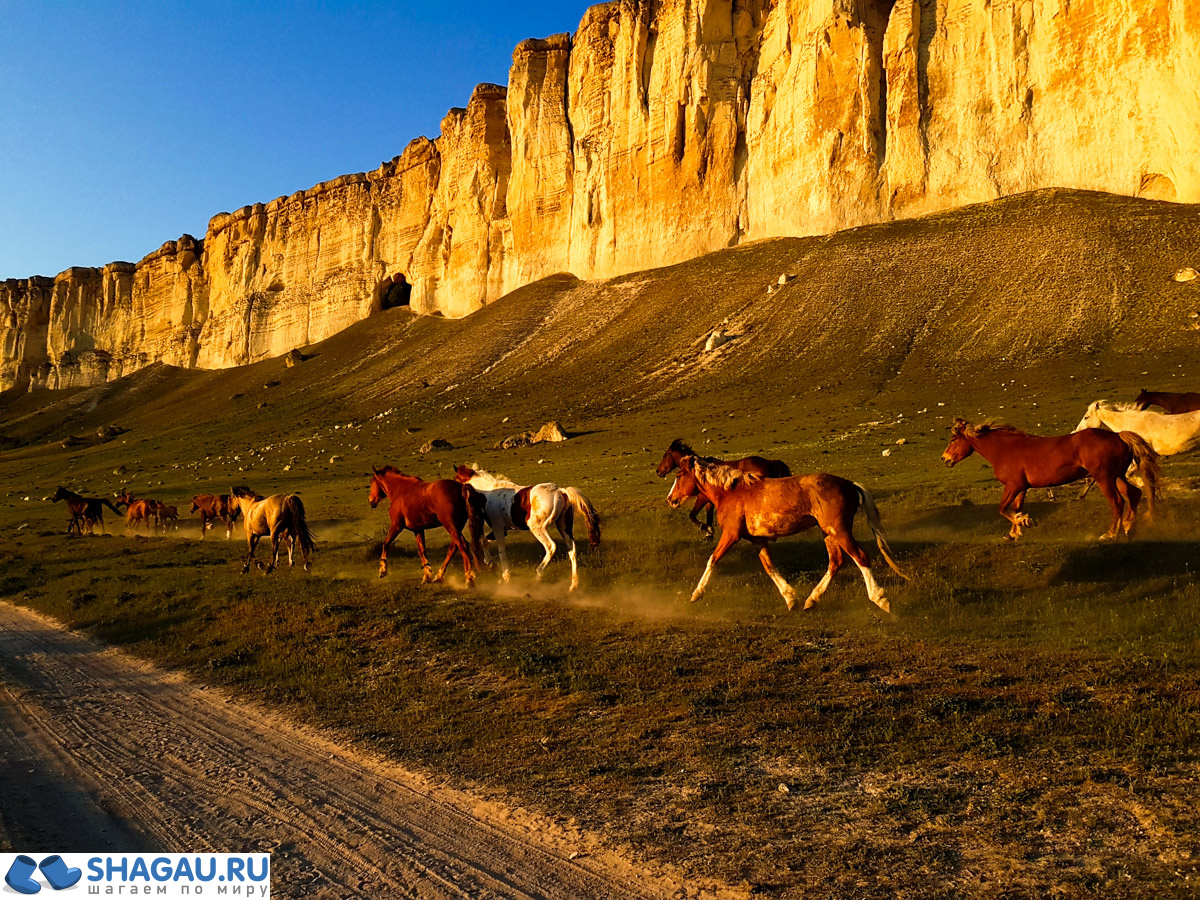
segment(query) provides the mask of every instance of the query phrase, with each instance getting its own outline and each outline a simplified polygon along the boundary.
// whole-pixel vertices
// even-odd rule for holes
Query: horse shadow
[[[1071,583],[1128,583],[1132,577],[1185,577],[1195,574],[1200,568],[1196,562],[1200,555],[1200,541],[1170,541],[1136,540],[1128,543],[1095,544],[1072,550],[1050,583],[1057,585]]]

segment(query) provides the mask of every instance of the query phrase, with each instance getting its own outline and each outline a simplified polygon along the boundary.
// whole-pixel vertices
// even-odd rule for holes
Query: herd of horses
[[[1006,539],[1015,540],[1035,521],[1023,510],[1027,491],[1086,480],[1097,487],[1111,506],[1112,520],[1101,541],[1132,535],[1141,498],[1146,497],[1147,516],[1153,515],[1162,458],[1200,447],[1200,394],[1142,391],[1133,403],[1093,402],[1072,434],[1035,436],[1006,425],[955,420],[941,461],[950,468],[976,452],[988,462],[1004,487],[998,512],[1011,524]],[[909,579],[893,558],[874,498],[862,485],[830,473],[795,475],[784,461],[755,456],[729,461],[699,455],[681,439],[670,444],[655,471],[660,478],[676,472],[667,500],[672,509],[695,500],[688,518],[712,541],[715,521],[721,532],[690,600],[700,600],[719,560],[740,540],[750,542],[790,610],[798,603],[798,594],[773,566],[768,549],[771,541],[819,527],[828,553],[828,569],[803,603],[806,610],[815,606],[847,558],[859,569],[870,601],[890,613],[889,600],[872,573],[870,559],[853,534],[853,519],[863,511],[883,560],[900,578]],[[391,524],[382,544],[379,575],[386,577],[388,549],[404,529],[414,533],[424,583],[441,581],[455,555],[460,555],[468,585],[474,585],[478,569],[492,569],[488,540],[497,545],[502,580],[511,579],[505,537],[512,531],[529,531],[545,550],[535,574],[540,578],[558,550],[552,528],[566,548],[571,565],[570,591],[579,585],[574,525],[577,519],[586,524],[590,545],[599,545],[601,519],[593,504],[577,489],[549,483],[521,486],[468,465],[459,465],[452,479],[426,481],[389,466],[373,468],[367,500],[373,509],[386,499]],[[229,538],[240,516],[248,543],[243,573],[249,572],[259,540],[269,536],[272,549],[265,570],[273,571],[286,541],[289,567],[299,546],[306,571],[315,545],[299,495],[262,495],[238,486],[230,494],[194,496],[191,509],[201,517],[201,536],[219,520]],[[127,530],[164,526],[177,518],[176,508],[122,491],[115,501],[84,497],[60,487],[52,500],[66,502],[71,515],[68,532],[89,533],[102,524],[104,506],[125,517]],[[443,528],[451,538],[446,557],[435,576],[426,554],[425,531]]]

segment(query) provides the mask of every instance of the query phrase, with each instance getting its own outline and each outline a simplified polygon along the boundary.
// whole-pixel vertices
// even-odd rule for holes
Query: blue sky
[[[435,136],[447,108],[464,105],[478,82],[506,83],[512,48],[522,39],[575,30],[589,0],[537,0],[533,2],[257,3],[0,1],[0,31],[5,37],[0,73],[0,279],[55,274],[71,265],[96,266],[118,259],[134,261],[185,232],[202,238],[209,217],[254,202],[264,202],[345,173],[369,170],[398,154],[417,135]]]

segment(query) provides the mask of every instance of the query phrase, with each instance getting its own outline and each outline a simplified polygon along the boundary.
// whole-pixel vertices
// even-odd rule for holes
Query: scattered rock
[[[124,465],[120,465],[115,469],[113,471],[113,475],[119,476],[126,474],[127,470]]]
[[[126,431],[125,429],[112,425],[102,425],[97,428],[97,437],[102,440],[108,440],[118,436]]]
[[[882,457],[889,457],[893,452],[892,448],[887,448],[882,451]]]
[[[779,286],[783,286],[788,284],[796,278],[797,276],[784,273],[780,275],[777,282]]]
[[[711,352],[735,339],[735,337],[720,329],[716,329],[710,333],[705,343],[704,348],[704,352]]]
[[[309,358],[297,349],[293,349],[286,354],[284,358],[286,367],[293,367],[307,360]]]
[[[1190,282],[1200,277],[1200,273],[1194,267],[1186,267],[1177,271],[1173,277],[1176,282]]]
[[[907,444],[907,439],[905,438],[899,438],[896,442],[897,446],[902,446]]]
[[[422,455],[437,451],[445,451],[454,449],[451,443],[443,439],[436,438],[427,442],[421,447],[419,451]]]
[[[335,454],[329,458],[329,463],[332,464],[337,462],[341,460],[342,456]]]
[[[499,449],[511,449],[525,447],[546,442],[559,442],[567,440],[569,436],[556,421],[552,421],[542,426],[537,432],[527,432],[504,439],[495,446]]]

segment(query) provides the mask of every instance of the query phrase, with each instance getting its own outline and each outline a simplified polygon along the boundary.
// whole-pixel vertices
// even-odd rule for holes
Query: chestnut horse
[[[791,475],[790,467],[781,460],[773,460],[758,456],[750,456],[736,460],[722,460],[705,457],[721,464],[731,466],[743,472],[769,477],[787,477]],[[697,491],[697,498],[688,519],[699,527],[702,533],[710,540],[714,537],[713,523],[714,509],[713,505],[703,493]],[[681,439],[676,439],[668,447],[656,469],[656,475],[661,478],[679,466],[679,459],[685,456],[697,456],[691,447]],[[702,522],[698,519],[700,511],[706,511],[706,521]]]
[[[248,544],[248,555],[241,574],[248,574],[257,543],[261,537],[270,535],[271,541],[271,559],[265,570],[267,574],[273,572],[277,565],[280,541],[285,535],[288,539],[288,565],[293,566],[295,545],[299,542],[302,553],[304,571],[310,570],[309,556],[315,549],[314,538],[307,525],[305,510],[299,496],[295,494],[279,494],[264,498],[246,487],[231,488],[232,499],[239,507]]]
[[[1087,428],[1067,435],[1043,437],[1028,434],[1007,425],[971,424],[957,417],[951,429],[951,440],[941,457],[944,464],[952,467],[976,451],[992,465],[995,476],[1004,486],[999,512],[1012,526],[1006,538],[1014,541],[1022,535],[1021,527],[1033,527],[1036,522],[1022,510],[1028,488],[1050,487],[1067,484],[1091,476],[1110,503],[1113,515],[1111,527],[1099,540],[1114,540],[1122,526],[1126,535],[1131,533],[1142,491],[1128,481],[1126,475],[1131,463],[1136,463],[1146,484],[1148,515],[1153,513],[1159,467],[1158,456],[1148,442],[1136,434],[1125,431],[1117,433],[1097,428]]]
[[[169,523],[173,528],[177,529],[178,525],[178,511],[176,506],[172,505],[167,505],[159,501],[152,501],[154,505],[154,512],[157,524],[161,525],[165,532]]]
[[[818,473],[782,478],[765,478],[702,457],[684,456],[678,460],[680,471],[667,502],[676,509],[698,490],[713,503],[722,534],[691,597],[692,603],[701,598],[716,564],[737,541],[745,539],[757,548],[764,570],[778,588],[790,611],[799,600],[792,586],[774,570],[768,550],[768,542],[818,526],[823,533],[829,559],[829,569],[804,602],[805,611],[816,605],[847,556],[859,567],[870,600],[887,613],[891,605],[871,572],[869,558],[852,535],[853,520],[860,507],[864,511],[880,552],[893,571],[907,581],[908,577],[894,562],[873,497],[860,485],[832,474]]]
[[[472,487],[447,479],[427,481],[401,472],[392,465],[373,469],[368,500],[374,509],[385,496],[389,501],[390,527],[382,546],[379,577],[387,576],[387,549],[405,527],[414,533],[423,574],[421,583],[440,582],[456,551],[461,555],[468,586],[473,586],[476,578],[471,555],[479,559],[484,500]],[[430,577],[431,567],[427,559],[424,533],[426,529],[443,527],[450,536],[451,543],[444,561],[435,578]],[[463,530],[469,524],[472,538],[470,548],[463,537]]]
[[[464,484],[469,484],[481,493],[485,499],[484,515],[496,540],[501,563],[503,582],[509,582],[510,576],[506,547],[506,534],[512,530],[529,530],[544,548],[544,556],[536,571],[537,579],[541,578],[557,549],[549,530],[553,524],[567,546],[571,569],[570,592],[578,588],[577,554],[573,528],[576,514],[580,515],[587,524],[590,546],[598,546],[601,539],[601,519],[591,502],[575,487],[561,488],[551,482],[524,487],[466,464],[455,468],[455,480]],[[484,566],[490,566],[489,552],[485,544],[482,549]]]
[[[87,534],[92,535],[94,526],[98,524],[103,528],[103,507],[106,506],[121,516],[121,511],[105,498],[86,498],[59,485],[52,502],[66,501],[67,507],[71,515],[67,530],[68,535],[73,529],[82,535],[86,525]]]
[[[126,504],[125,522],[127,531],[135,530],[138,524],[145,524],[148,530],[152,523],[156,528],[158,521],[156,506],[158,501],[136,498],[132,492],[124,488],[118,495],[117,504]]]
[[[1138,410],[1146,410],[1151,406],[1158,406],[1169,414],[1176,415],[1191,412],[1200,411],[1200,393],[1192,392],[1150,392],[1143,388],[1135,399],[1133,406]]]
[[[201,528],[202,541],[206,532],[218,519],[226,524],[227,540],[231,538],[240,510],[229,494],[214,495],[202,494],[193,497],[191,505],[191,513],[200,512]]]

